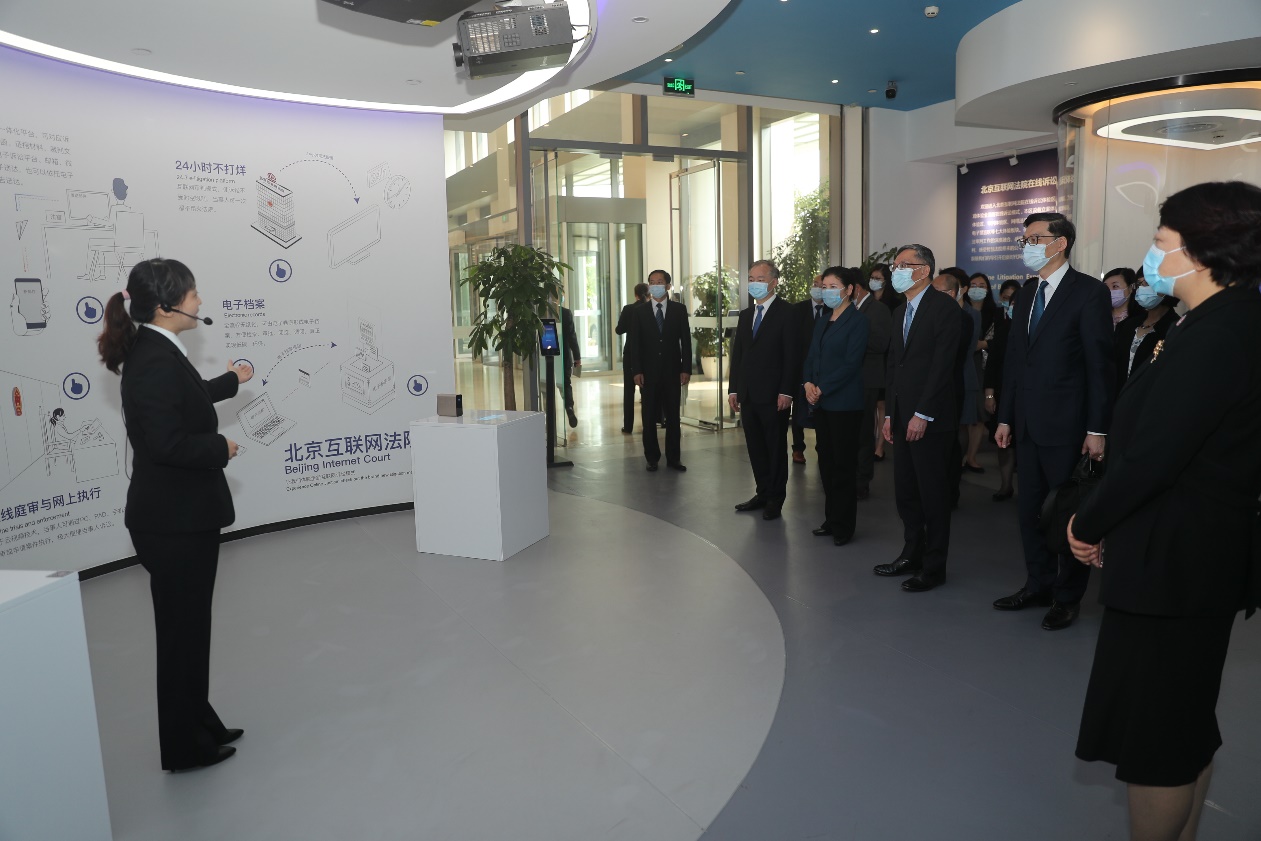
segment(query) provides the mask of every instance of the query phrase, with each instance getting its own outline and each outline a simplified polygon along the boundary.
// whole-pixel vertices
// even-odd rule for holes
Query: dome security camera
[[[892,80],[887,83],[885,91],[885,97],[890,100],[895,99],[898,92],[898,87],[897,82]]]
[[[939,7],[934,5],[924,7],[924,15],[928,18],[936,18],[939,14]]]

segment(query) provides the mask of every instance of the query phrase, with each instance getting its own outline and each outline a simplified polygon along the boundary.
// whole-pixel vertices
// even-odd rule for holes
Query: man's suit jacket
[[[1205,300],[1169,331],[1160,352],[1134,369],[1119,395],[1108,445],[1107,474],[1075,514],[1074,535],[1094,545],[1106,538],[1100,601],[1107,606],[1134,613],[1165,616],[1225,615],[1261,603],[1261,571],[1257,511],[1261,482],[1261,331],[1261,298],[1254,289],[1226,289]]]
[[[998,415],[999,423],[1011,425],[1017,442],[1027,437],[1040,446],[1080,446],[1087,432],[1107,434],[1110,423],[1114,391],[1113,332],[1109,291],[1101,282],[1070,268],[1047,306],[1031,338],[1028,329],[1030,315],[1041,278],[1031,278],[1019,292],[1007,344],[1003,386]]]
[[[122,408],[133,455],[132,479],[128,490],[125,524],[128,529],[159,534],[169,534],[216,530],[228,526],[235,520],[231,495],[223,471],[229,460],[226,438],[217,432],[217,414],[212,404],[235,396],[240,384],[232,371],[206,382],[179,349],[165,336],[141,326],[123,367],[121,381]]]
[[[900,304],[892,319],[893,333],[889,351],[886,381],[886,414],[892,418],[895,430],[904,427],[917,413],[929,418],[942,430],[957,429],[960,416],[958,390],[962,383],[959,355],[962,339],[960,307],[951,297],[928,286],[917,301],[910,331],[904,342],[902,327],[905,321],[907,303]]]
[[[563,347],[566,366],[571,366],[580,363],[579,339],[575,327],[572,311],[566,307],[561,307]]]
[[[808,354],[816,325],[815,310],[816,302],[808,297],[802,301],[792,304],[794,316],[798,321],[797,330],[801,343],[799,357],[803,364]],[[805,398],[804,389],[800,386],[791,394],[794,398],[793,415],[795,423],[800,426],[809,426],[814,422],[806,420],[810,414],[810,407]],[[831,316],[831,310],[820,303],[822,315],[820,320],[825,320]],[[801,384],[808,379],[800,372],[795,379]]]
[[[659,332],[655,314],[656,301],[651,300],[642,306],[632,305],[631,323],[624,357],[632,375],[643,375],[646,387],[671,378],[677,385],[679,373],[690,373],[692,362],[692,339],[686,307],[682,303],[666,300],[664,330]]]
[[[872,294],[868,294],[857,308],[859,313],[865,316],[868,322],[868,342],[863,364],[862,379],[864,389],[879,389],[885,386],[888,351],[892,332],[892,318],[890,310],[879,301]]]
[[[756,312],[756,304],[741,311],[732,343],[728,392],[736,394],[739,403],[775,403],[779,395],[795,396],[801,384],[802,345],[798,333],[800,317],[789,303],[777,297],[764,309],[762,321],[755,338],[752,327]]]

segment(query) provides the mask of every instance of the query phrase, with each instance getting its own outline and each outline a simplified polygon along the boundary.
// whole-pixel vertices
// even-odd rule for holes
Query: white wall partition
[[[411,500],[408,421],[434,414],[436,392],[453,390],[451,309],[446,254],[441,117],[357,111],[249,99],[124,78],[0,48],[0,77],[17,81],[0,89],[0,244],[10,325],[0,330],[0,568],[84,568],[133,554],[122,520],[131,461],[118,399],[119,380],[100,364],[95,347],[105,301],[124,286],[131,266],[148,257],[176,258],[191,267],[212,324],[184,334],[193,362],[206,377],[216,376],[233,360],[248,359],[257,373],[236,398],[218,405],[221,432],[243,447],[228,468],[239,528]]]

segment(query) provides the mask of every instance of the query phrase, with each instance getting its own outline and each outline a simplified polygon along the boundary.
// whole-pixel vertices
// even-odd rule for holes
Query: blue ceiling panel
[[[660,84],[664,76],[675,75],[695,79],[697,88],[771,97],[911,110],[955,98],[955,54],[961,38],[976,25],[1018,0],[949,0],[937,4],[940,14],[928,19],[923,0],[735,0],[716,20],[677,50],[665,54],[620,77],[620,81]],[[886,100],[885,89],[890,79],[898,83],[898,97]],[[1029,49],[1045,49],[1045,42],[1035,37]]]

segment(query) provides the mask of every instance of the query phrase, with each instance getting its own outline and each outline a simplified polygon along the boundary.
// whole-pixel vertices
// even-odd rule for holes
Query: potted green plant
[[[480,311],[473,322],[469,339],[471,351],[476,357],[492,347],[500,353],[504,388],[504,406],[506,410],[517,410],[513,368],[514,357],[532,361],[539,344],[543,317],[559,318],[559,304],[562,288],[559,270],[571,271],[571,267],[556,260],[545,251],[528,246],[513,244],[495,248],[481,261],[470,266],[462,283],[471,286],[481,301]]]
[[[817,190],[797,197],[794,202],[794,226],[792,234],[773,249],[772,258],[782,273],[775,294],[788,302],[797,302],[807,297],[814,278],[826,267],[830,249],[830,218],[829,185],[824,181]]]
[[[695,306],[693,316],[699,318],[710,318],[726,314],[731,305],[738,299],[738,275],[729,268],[725,267],[693,277],[688,284]],[[701,361],[703,374],[710,379],[716,378],[718,370],[717,359],[719,352],[719,331],[712,327],[698,327],[693,329],[693,336]],[[725,336],[722,340],[723,356],[728,355],[730,348],[730,339]]]

